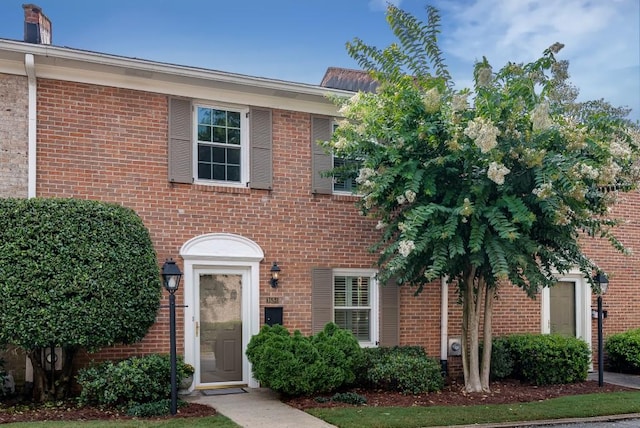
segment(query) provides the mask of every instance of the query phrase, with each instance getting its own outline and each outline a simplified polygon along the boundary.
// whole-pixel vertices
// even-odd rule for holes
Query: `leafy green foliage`
[[[427,356],[423,348],[419,347],[394,347],[382,348],[369,348],[365,349],[367,365],[364,376],[366,385],[372,388],[397,391],[407,394],[416,394],[441,390],[444,384],[439,361]]]
[[[556,335],[524,334],[518,334],[496,339],[494,343],[498,343],[499,353],[504,355],[501,359],[505,364],[494,371],[497,377],[510,377],[539,385],[575,383],[586,380],[589,366],[590,351],[588,345],[581,339]],[[512,366],[512,373],[507,369]]]
[[[330,401],[345,403],[355,405],[362,405],[367,403],[367,399],[363,396],[354,392],[340,392],[335,394],[331,397]]]
[[[331,391],[351,383],[355,380],[356,369],[362,365],[362,353],[357,340],[350,331],[339,329],[333,322],[325,326],[324,330],[315,336],[305,337],[297,330],[291,335],[288,330],[279,325],[271,326],[264,325],[259,333],[253,336],[248,344],[246,354],[252,365],[254,377],[264,386],[291,396],[304,395]]]
[[[624,254],[627,250],[612,232],[618,221],[609,214],[619,192],[637,188],[639,172],[640,133],[637,127],[620,117],[623,112],[601,102],[575,107],[575,91],[567,85],[567,63],[555,59],[563,45],[556,43],[545,50],[540,58],[525,64],[508,63],[495,72],[488,60],[480,55],[473,72],[474,87],[455,90],[436,40],[440,29],[438,11],[428,6],[426,23],[389,4],[386,17],[399,42],[380,50],[357,39],[347,45],[348,52],[378,83],[376,93],[359,92],[348,99],[335,98],[343,117],[326,148],[342,160],[360,161],[357,182],[361,214],[378,220],[379,240],[370,250],[379,255],[380,279],[415,287],[416,293],[443,276],[457,286],[464,313],[462,329],[476,342],[478,324],[469,325],[486,298],[493,299],[500,284],[510,283],[522,289],[530,298],[557,282],[557,276],[578,268],[596,291],[592,277],[599,265],[583,251],[581,239],[588,237],[602,239]],[[479,343],[471,343],[463,353],[465,379],[473,373],[473,385],[466,384],[468,390],[488,389],[488,374],[481,375],[474,353]]]
[[[162,400],[151,402],[136,404],[134,404],[128,407],[126,413],[128,416],[142,418],[170,415],[170,407],[171,399],[166,400]],[[178,400],[178,408],[183,407],[188,403],[182,400]]]
[[[80,347],[92,350],[118,343],[133,343],[141,340],[154,322],[159,305],[161,289],[156,257],[148,231],[134,211],[118,205],[86,200],[33,198],[29,199],[0,199],[0,293],[8,298],[0,300],[0,343],[9,343],[27,350],[52,346]]]
[[[582,122],[575,121],[573,105],[564,104],[554,91],[566,80],[566,74],[559,73],[555,56],[562,46],[558,43],[545,50],[542,57],[528,64],[509,63],[495,73],[486,58],[476,64],[474,89],[454,90],[437,44],[439,17],[436,10],[427,6],[427,22],[423,25],[415,17],[390,5],[386,17],[400,42],[382,50],[368,46],[358,39],[348,45],[349,53],[380,83],[377,93],[358,93],[348,100],[336,99],[346,120],[341,122],[327,148],[343,159],[362,160],[357,191],[364,196],[359,204],[363,214],[379,219],[383,234],[373,250],[381,254],[382,280],[397,276],[400,282],[421,288],[438,277],[448,276],[463,289],[465,273],[474,272],[474,280],[482,278],[489,288],[506,278],[533,297],[541,286],[551,286],[557,274],[578,267],[589,279],[598,265],[583,253],[579,240],[581,233],[606,238],[616,249],[625,250],[611,232],[617,221],[608,217],[608,207],[616,201],[610,189],[630,189],[636,185],[639,133],[613,111],[604,109],[580,117]]]
[[[605,344],[605,348],[608,358],[608,363],[611,369],[615,371],[631,373],[640,373],[640,328],[614,334],[608,337]]]
[[[514,372],[515,358],[509,347],[509,341],[508,337],[497,337],[492,340],[492,348],[490,368],[490,377],[493,379],[503,379],[511,377],[512,373]],[[482,345],[481,343],[479,355],[482,355]]]
[[[79,370],[77,380],[82,389],[79,399],[81,405],[94,405],[110,407],[130,406],[136,403],[151,403],[170,398],[171,391],[171,370],[170,359],[168,355],[151,354],[146,356],[129,358],[118,362],[107,361]],[[177,369],[177,376],[178,382],[189,375],[189,368],[178,358]]]

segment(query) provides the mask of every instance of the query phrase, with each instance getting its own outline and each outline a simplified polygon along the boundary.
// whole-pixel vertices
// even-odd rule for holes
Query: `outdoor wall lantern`
[[[608,277],[602,272],[599,271],[594,277],[594,282],[599,285],[599,290],[597,298],[597,317],[598,339],[598,380],[599,388],[603,386],[604,361],[603,346],[603,318],[602,299],[602,295],[605,294],[608,288]]]
[[[170,325],[170,340],[171,388],[171,398],[170,411],[171,415],[177,414],[177,372],[176,349],[176,340],[175,293],[178,289],[182,273],[172,258],[165,261],[162,267],[162,272],[163,284],[165,288],[169,293]]]
[[[271,274],[271,278],[270,283],[271,287],[274,288],[278,287],[279,278],[279,274],[281,270],[279,266],[278,267],[277,262],[273,262],[273,264],[270,270]]]

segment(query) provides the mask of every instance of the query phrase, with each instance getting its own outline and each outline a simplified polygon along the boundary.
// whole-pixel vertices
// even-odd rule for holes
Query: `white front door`
[[[197,282],[196,289],[198,307],[196,321],[197,328],[196,335],[196,383],[200,386],[224,383],[247,383],[243,376],[243,307],[246,303],[243,298],[243,284],[247,282],[248,270],[240,268],[217,268],[215,269],[197,269],[194,276]]]
[[[180,254],[184,261],[184,361],[195,367],[194,382],[190,389],[197,388],[202,389],[245,385],[258,388],[258,382],[252,377],[250,364],[245,354],[246,348],[252,336],[259,332],[260,320],[259,292],[260,263],[264,258],[264,253],[256,243],[239,235],[220,233],[212,233],[192,238],[181,247]]]

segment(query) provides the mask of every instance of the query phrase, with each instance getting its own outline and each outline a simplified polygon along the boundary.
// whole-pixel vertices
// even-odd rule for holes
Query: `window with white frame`
[[[248,180],[247,115],[248,109],[233,109],[217,106],[196,105],[195,111],[196,117],[196,180],[203,182],[218,182],[230,184],[245,184]]]
[[[333,277],[334,322],[340,327],[351,331],[361,344],[370,346],[376,344],[378,335],[377,330],[377,299],[377,284],[374,271],[334,270]]]

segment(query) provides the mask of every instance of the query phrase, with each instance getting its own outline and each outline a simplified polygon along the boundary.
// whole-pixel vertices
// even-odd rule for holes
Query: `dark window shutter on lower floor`
[[[314,268],[312,271],[312,333],[315,334],[323,330],[324,326],[328,323],[333,321],[333,278],[332,269],[328,268]]]
[[[332,134],[331,119],[326,117],[312,116],[311,120],[312,124],[311,129],[312,167],[312,193],[327,194],[331,194],[333,190],[333,178],[330,176],[323,176],[322,173],[331,170],[333,166],[331,154],[326,153],[323,147],[318,144],[317,141],[327,141],[331,139]]]
[[[400,298],[399,287],[394,280],[390,280],[385,284],[380,285],[380,346],[395,346],[399,345],[399,336],[400,314],[399,306]]]
[[[192,130],[191,117],[191,104],[190,100],[174,98],[169,98],[168,115],[168,131],[169,135],[168,144],[168,178],[170,182],[183,183],[193,183],[192,160],[192,147],[193,147],[191,134]]]
[[[272,114],[271,110],[265,109],[252,108],[249,115],[250,129],[250,157],[251,159],[250,180],[249,187],[257,189],[272,189],[272,167],[273,163],[272,154]]]

